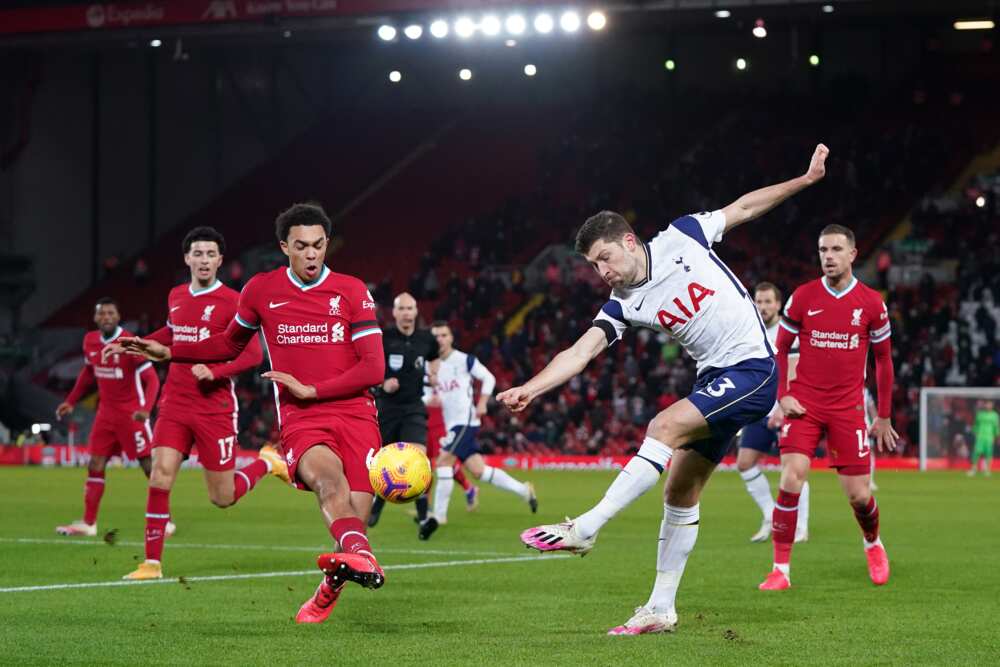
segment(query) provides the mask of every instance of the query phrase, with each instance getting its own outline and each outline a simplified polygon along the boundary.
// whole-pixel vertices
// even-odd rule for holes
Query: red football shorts
[[[817,447],[825,435],[828,454],[828,465],[842,474],[851,475],[869,474],[871,450],[863,410],[852,408],[845,410],[828,411],[814,405],[804,405],[807,413],[801,417],[786,419],[779,441],[780,454],[799,453],[814,458]]]
[[[373,414],[358,415],[346,414],[322,415],[322,424],[298,425],[292,433],[283,428],[281,435],[281,444],[293,483],[298,489],[311,490],[297,477],[298,466],[304,454],[314,446],[326,446],[340,459],[350,490],[374,494],[369,480],[368,471],[368,461],[381,446],[381,436],[377,419]]]
[[[204,415],[196,414],[177,415],[166,410],[158,416],[153,433],[153,442],[155,447],[166,447],[179,451],[187,457],[191,454],[192,449],[196,449],[199,463],[207,470],[214,471],[232,470],[235,466],[235,451],[238,445],[236,415],[232,413],[224,413]]]
[[[117,455],[123,455],[132,460],[149,456],[152,439],[152,433],[149,420],[139,421],[133,420],[130,413],[121,413],[99,410],[92,427],[89,440],[90,456],[110,457]]]

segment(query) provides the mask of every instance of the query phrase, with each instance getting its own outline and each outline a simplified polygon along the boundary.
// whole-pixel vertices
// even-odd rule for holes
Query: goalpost
[[[922,387],[920,393],[919,424],[919,467],[921,471],[928,470],[928,459],[941,459],[954,460],[960,458],[968,459],[969,451],[973,445],[972,428],[974,417],[980,401],[987,400],[994,402],[994,410],[1000,411],[1000,387]]]

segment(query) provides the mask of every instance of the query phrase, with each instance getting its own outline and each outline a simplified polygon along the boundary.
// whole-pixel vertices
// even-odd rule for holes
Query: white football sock
[[[529,500],[529,490],[527,485],[513,478],[504,471],[500,469],[485,465],[483,473],[480,479],[497,487],[516,494],[525,500]]]
[[[805,482],[800,493],[798,508],[798,514],[796,528],[796,537],[806,534],[808,532],[809,510],[809,502],[810,486],[808,482]]]
[[[436,483],[434,489],[434,497],[433,514],[439,522],[447,521],[447,515],[450,498],[454,484],[453,473],[452,467],[448,466],[443,466],[436,469]]]
[[[675,602],[676,594],[688,557],[694,546],[697,538],[700,518],[699,505],[688,508],[675,507],[670,505],[664,505],[664,516],[660,527],[656,568],[657,572],[653,590],[646,606],[656,613],[670,613],[675,611]]]
[[[656,484],[663,470],[672,457],[673,450],[665,444],[647,436],[637,453],[620,472],[597,505],[574,520],[576,531],[584,539],[592,537],[615,515],[633,502]]]
[[[769,482],[763,472],[757,465],[739,473],[744,482],[747,490],[760,509],[765,520],[771,519],[774,507],[774,502],[771,492]]]

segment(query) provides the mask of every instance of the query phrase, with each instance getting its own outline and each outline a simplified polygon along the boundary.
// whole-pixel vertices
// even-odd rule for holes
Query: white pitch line
[[[386,571],[420,569],[474,565],[528,562],[540,562],[557,558],[569,558],[564,554],[554,554],[547,556],[527,556],[485,559],[445,561],[391,565],[383,566]],[[124,580],[97,582],[58,584],[0,588],[0,593],[35,592],[40,591],[149,585],[182,583],[179,578],[136,581]],[[183,577],[184,583],[225,581],[313,575],[319,574],[318,569],[270,572],[227,575],[197,576]]]
[[[314,546],[231,544],[212,544],[175,542],[168,540],[165,545],[171,549],[179,548],[219,550],[249,550],[303,552],[322,552],[331,548],[330,544]],[[380,553],[389,553],[413,555],[457,555],[480,556],[507,556],[510,552],[478,551],[466,551],[382,548],[377,546],[374,549]],[[0,543],[60,545],[93,546],[108,546],[104,540],[89,540],[70,538],[63,539],[41,538],[0,538]],[[143,547],[145,542],[116,540],[113,546]]]

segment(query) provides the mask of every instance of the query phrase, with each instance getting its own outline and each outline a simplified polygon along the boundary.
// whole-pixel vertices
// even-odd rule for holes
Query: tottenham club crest
[[[863,311],[862,307],[857,309],[853,309],[852,314],[851,326],[861,326],[861,318]]]
[[[206,305],[201,318],[202,321],[210,321],[213,312],[216,305]]]
[[[329,303],[330,309],[328,314],[332,316],[341,314],[340,304],[341,298],[340,294],[329,299]]]

